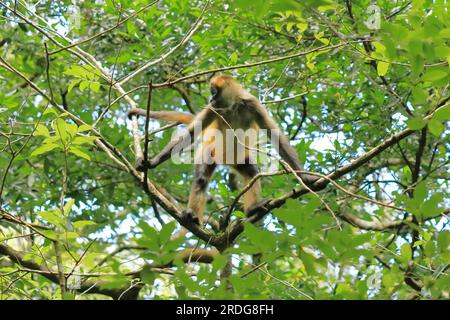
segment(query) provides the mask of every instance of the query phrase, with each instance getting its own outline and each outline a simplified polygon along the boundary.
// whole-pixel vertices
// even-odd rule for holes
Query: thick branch
[[[350,172],[354,171],[393,145],[412,134],[414,131],[410,129],[406,129],[389,137],[383,142],[361,156],[354,160],[349,164],[342,167],[329,174],[327,179],[322,178],[314,183],[310,188],[315,191],[323,190],[330,182],[330,180],[335,180]],[[294,199],[310,192],[306,189],[302,188],[298,190],[294,190],[283,196],[269,200],[264,206],[255,211],[254,215],[248,219],[236,221],[229,226],[222,237],[220,239],[216,239],[218,245],[227,246],[242,232],[246,221],[254,223],[260,220],[271,210],[282,206],[290,198]],[[444,104],[440,103],[436,107],[435,111],[439,109]],[[433,113],[432,113],[423,119],[428,119],[432,117]]]
[[[407,224],[412,219],[398,220],[391,220],[387,219],[383,220],[374,220],[368,221],[347,213],[343,213],[340,218],[356,227],[360,229],[367,230],[380,231],[392,229],[397,229]]]
[[[130,290],[128,285],[124,287],[115,289],[105,289],[101,287],[106,283],[102,282],[85,281],[76,291],[81,293],[84,292],[92,294],[94,293],[101,294],[111,297],[114,299],[131,299],[136,299],[139,292],[142,287],[136,286]],[[43,276],[56,284],[59,284],[58,273],[49,269],[44,265],[40,265],[32,261],[23,259],[24,254],[11,248],[8,246],[0,244],[0,255],[6,256],[14,263],[29,269],[37,271]]]

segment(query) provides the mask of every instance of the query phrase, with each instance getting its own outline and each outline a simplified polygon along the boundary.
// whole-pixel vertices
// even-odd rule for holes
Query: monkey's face
[[[225,84],[225,79],[221,76],[216,76],[218,77],[213,77],[210,82],[210,90],[211,94],[210,103],[215,107],[220,107],[221,103],[221,92]]]
[[[236,97],[239,92],[238,85],[234,83],[233,79],[229,76],[219,76],[211,79],[210,86],[211,95],[210,102],[215,108],[220,109],[227,109],[232,107],[235,103]]]
[[[210,102],[215,109],[220,110],[227,109],[231,108],[234,104],[234,99],[232,95],[230,95],[230,91],[228,87],[229,86],[225,86],[219,87],[220,86],[211,85],[210,89],[211,93],[211,95]]]
[[[210,87],[211,96],[210,101],[213,105],[219,97],[219,88],[217,86],[212,83]]]
[[[233,103],[232,104],[232,99],[229,98],[229,95],[227,91],[227,86],[219,86],[213,83],[211,83],[210,89],[211,95],[210,102],[214,108],[218,110],[230,108]]]

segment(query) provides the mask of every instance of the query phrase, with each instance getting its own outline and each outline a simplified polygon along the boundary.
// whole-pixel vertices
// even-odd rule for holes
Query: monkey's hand
[[[184,218],[198,225],[200,225],[200,221],[198,217],[196,216],[194,212],[191,208],[186,208],[188,209],[183,210],[183,214]]]
[[[143,172],[147,169],[149,168],[148,162],[147,160],[147,164],[142,157],[137,157],[136,160],[135,167],[137,171]]]
[[[159,165],[161,162],[158,158],[154,158],[150,160],[145,161],[142,157],[138,157],[137,159],[136,157],[136,162],[135,167],[137,171],[143,172],[148,169],[152,169]]]

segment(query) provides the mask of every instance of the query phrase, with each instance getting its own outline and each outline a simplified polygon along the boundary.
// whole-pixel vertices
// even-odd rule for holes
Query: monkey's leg
[[[217,164],[213,164],[196,164],[194,174],[194,181],[192,185],[189,197],[188,205],[188,209],[184,211],[185,216],[193,221],[198,224],[200,224],[202,220],[202,215],[205,208],[206,200],[206,193],[209,181]]]
[[[244,194],[244,209],[247,216],[251,216],[256,213],[263,208],[267,200],[261,200],[261,184],[259,179],[254,182],[254,183],[250,189]],[[235,166],[236,170],[243,176],[245,185],[249,183],[253,177],[257,175],[259,171],[257,164],[245,163],[247,164],[240,164]],[[262,255],[260,252],[251,256],[255,267],[260,264]]]
[[[266,201],[261,201],[261,184],[258,178],[253,184],[249,190],[244,194],[244,208],[245,212],[248,216],[252,214],[253,209],[257,208]],[[245,185],[249,183],[253,177],[257,175],[259,171],[257,164],[253,164],[246,162],[248,163],[235,165],[236,170],[243,176]]]

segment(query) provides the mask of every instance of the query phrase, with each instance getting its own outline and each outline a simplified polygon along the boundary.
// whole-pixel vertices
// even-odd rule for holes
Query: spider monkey
[[[166,111],[150,112],[150,118],[188,124],[186,133],[173,139],[163,150],[147,163],[137,165],[141,168],[153,168],[170,158],[173,149],[177,146],[191,142],[196,126],[202,130],[201,146],[196,155],[197,160],[207,154],[210,161],[195,161],[194,180],[192,185],[187,208],[184,212],[185,216],[198,224],[202,221],[202,215],[205,208],[207,187],[210,179],[218,163],[229,165],[242,175],[246,185],[259,171],[252,154],[252,141],[255,137],[244,136],[244,142],[234,135],[232,145],[226,145],[229,140],[217,141],[218,132],[224,137],[231,132],[245,132],[249,129],[266,129],[272,141],[279,141],[275,146],[280,156],[295,170],[303,170],[296,152],[278,126],[258,99],[243,89],[241,85],[230,76],[226,75],[212,77],[210,84],[211,95],[210,102],[204,109],[195,116],[187,113]],[[252,215],[252,209],[261,206],[261,186],[258,179],[244,195],[244,210],[247,215]],[[306,174],[299,174],[305,185],[312,185],[319,178]],[[146,116],[146,110],[135,108],[128,111],[128,116]],[[239,144],[244,147],[241,152],[237,151]]]

